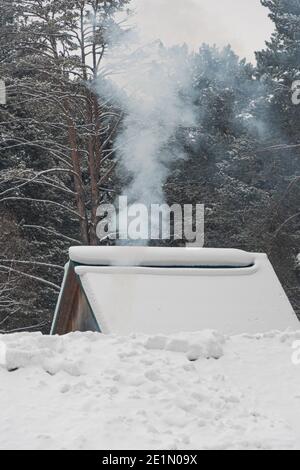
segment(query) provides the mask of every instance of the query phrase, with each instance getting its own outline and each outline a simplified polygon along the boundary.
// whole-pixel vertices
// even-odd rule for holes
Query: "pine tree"
[[[269,16],[273,22],[275,27],[275,31],[272,36],[270,41],[266,43],[266,49],[256,54],[257,60],[257,69],[260,75],[266,73],[279,83],[290,87],[291,82],[300,78],[299,64],[300,62],[300,0],[261,0],[262,5],[270,10]]]
[[[295,139],[299,140],[300,125],[299,114],[299,107],[293,105],[292,100],[292,87],[294,82],[300,79],[300,72],[299,68],[300,58],[300,0],[261,0],[262,5],[266,7],[270,10],[269,16],[274,23],[275,29],[270,41],[266,42],[266,49],[256,53],[257,63],[257,76],[265,83],[268,101],[266,103],[267,112],[276,133],[282,133],[282,138]]]

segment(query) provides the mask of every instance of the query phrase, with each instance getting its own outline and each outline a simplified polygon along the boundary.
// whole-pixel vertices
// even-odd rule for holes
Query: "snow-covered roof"
[[[299,329],[299,323],[266,255],[256,254],[254,266],[238,268],[196,267],[182,267],[106,266],[77,266],[75,269],[102,332],[125,335],[138,332],[148,334],[167,334],[185,331],[199,331],[203,329],[214,329],[226,334],[259,333],[273,329],[282,331],[288,328]]]
[[[255,262],[255,255],[244,251],[233,249],[188,248],[141,247],[127,247],[123,246],[115,247],[102,246],[96,247],[74,247],[70,249],[70,259],[78,264],[97,266],[139,266],[168,267],[181,266],[234,267],[247,267],[252,266]]]
[[[66,284],[72,280],[72,270],[76,274],[94,319],[102,333],[127,335],[132,333],[157,334],[173,334],[185,331],[199,331],[203,329],[218,330],[226,334],[260,333],[272,330],[299,329],[299,322],[266,254],[252,253],[231,249],[137,247],[77,247],[70,249],[70,259],[76,265],[69,264],[55,316],[52,332],[56,332],[56,326],[61,310],[61,304],[65,306],[74,300],[69,298],[71,290]],[[75,318],[81,307],[79,303],[79,310],[74,311]]]

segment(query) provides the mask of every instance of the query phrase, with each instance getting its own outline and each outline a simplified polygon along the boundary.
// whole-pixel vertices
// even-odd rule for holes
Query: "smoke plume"
[[[178,130],[183,127],[189,127],[194,125],[194,118],[193,107],[190,99],[192,84],[192,77],[190,61],[188,50],[186,46],[167,48],[159,41],[145,45],[140,44],[135,36],[134,41],[131,35],[128,41],[116,47],[111,51],[98,84],[99,93],[103,94],[125,111],[121,129],[115,143],[115,147],[118,163],[118,170],[122,180],[128,182],[123,190],[123,196],[127,196],[129,204],[140,203],[148,206],[153,203],[159,204],[164,203],[164,184],[170,172],[170,165],[175,161],[185,157],[183,150],[179,145],[175,145],[175,137]],[[110,76],[105,81],[102,76]]]

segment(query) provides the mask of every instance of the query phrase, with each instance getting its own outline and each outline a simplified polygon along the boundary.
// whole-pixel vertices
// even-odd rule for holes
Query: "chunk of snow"
[[[225,337],[213,331],[207,331],[188,333],[182,333],[168,337],[159,335],[155,336],[150,336],[146,341],[145,346],[147,349],[173,351],[171,352],[185,353],[189,360],[196,360],[200,358],[204,358],[211,359],[209,358],[219,359],[223,354],[223,346],[226,341]]]

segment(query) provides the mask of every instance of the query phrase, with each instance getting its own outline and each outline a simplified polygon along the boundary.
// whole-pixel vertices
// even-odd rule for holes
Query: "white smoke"
[[[121,175],[129,182],[123,190],[123,196],[127,196],[130,204],[141,203],[149,206],[154,203],[161,204],[165,202],[164,185],[170,173],[170,165],[175,161],[185,157],[181,145],[175,145],[175,137],[178,129],[194,126],[195,122],[193,107],[189,98],[192,87],[191,61],[187,46],[165,48],[160,41],[145,45],[140,44],[136,37],[128,36],[128,41],[124,42],[111,50],[101,75],[110,78],[105,80],[101,78],[98,83],[98,92],[118,105],[125,111],[121,129],[115,143],[115,149]]]

